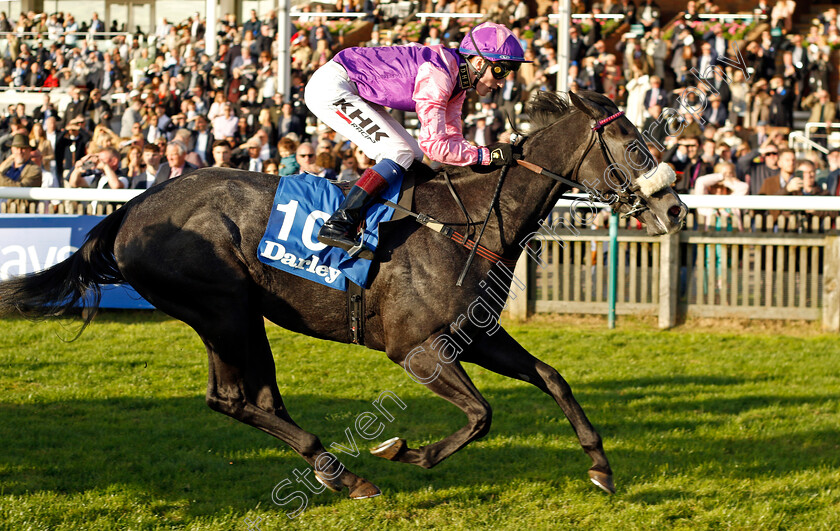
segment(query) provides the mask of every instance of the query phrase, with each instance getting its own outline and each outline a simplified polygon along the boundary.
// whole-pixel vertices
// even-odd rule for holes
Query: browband
[[[596,131],[602,128],[606,125],[618,118],[624,115],[624,111],[619,111],[619,112],[603,119],[599,120],[592,128],[593,131]]]

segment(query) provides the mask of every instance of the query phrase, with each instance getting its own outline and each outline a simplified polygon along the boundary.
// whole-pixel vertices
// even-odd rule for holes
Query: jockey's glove
[[[514,156],[512,143],[494,143],[486,147],[489,153],[489,156],[480,162],[484,165],[488,165],[492,167],[501,167],[513,162]]]

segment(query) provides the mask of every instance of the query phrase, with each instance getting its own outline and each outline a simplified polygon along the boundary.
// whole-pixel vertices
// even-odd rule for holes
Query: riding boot
[[[353,257],[372,260],[374,256],[373,251],[362,245],[357,239],[358,227],[369,205],[376,200],[380,192],[387,187],[388,183],[373,167],[365,170],[362,176],[352,188],[337,210],[324,224],[319,231],[317,238],[319,242],[331,246],[340,248],[348,252]]]

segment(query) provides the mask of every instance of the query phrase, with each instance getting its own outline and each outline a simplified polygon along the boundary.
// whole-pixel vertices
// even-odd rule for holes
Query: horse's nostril
[[[678,219],[680,218],[682,211],[682,209],[677,205],[675,205],[668,209],[668,215],[673,218]]]

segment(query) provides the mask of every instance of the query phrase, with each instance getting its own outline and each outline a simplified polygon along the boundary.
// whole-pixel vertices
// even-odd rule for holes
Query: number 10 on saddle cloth
[[[346,291],[348,280],[367,288],[371,261],[351,258],[344,250],[327,246],[317,241],[317,231],[342,202],[343,194],[340,188],[324,178],[305,173],[281,178],[275,196],[267,227],[258,249],[258,260],[268,265],[338,290]],[[378,226],[380,222],[389,221],[394,213],[393,209],[377,202],[366,213],[363,237],[366,246],[374,250],[378,245]],[[397,203],[402,180],[395,180],[382,195],[383,199]]]

